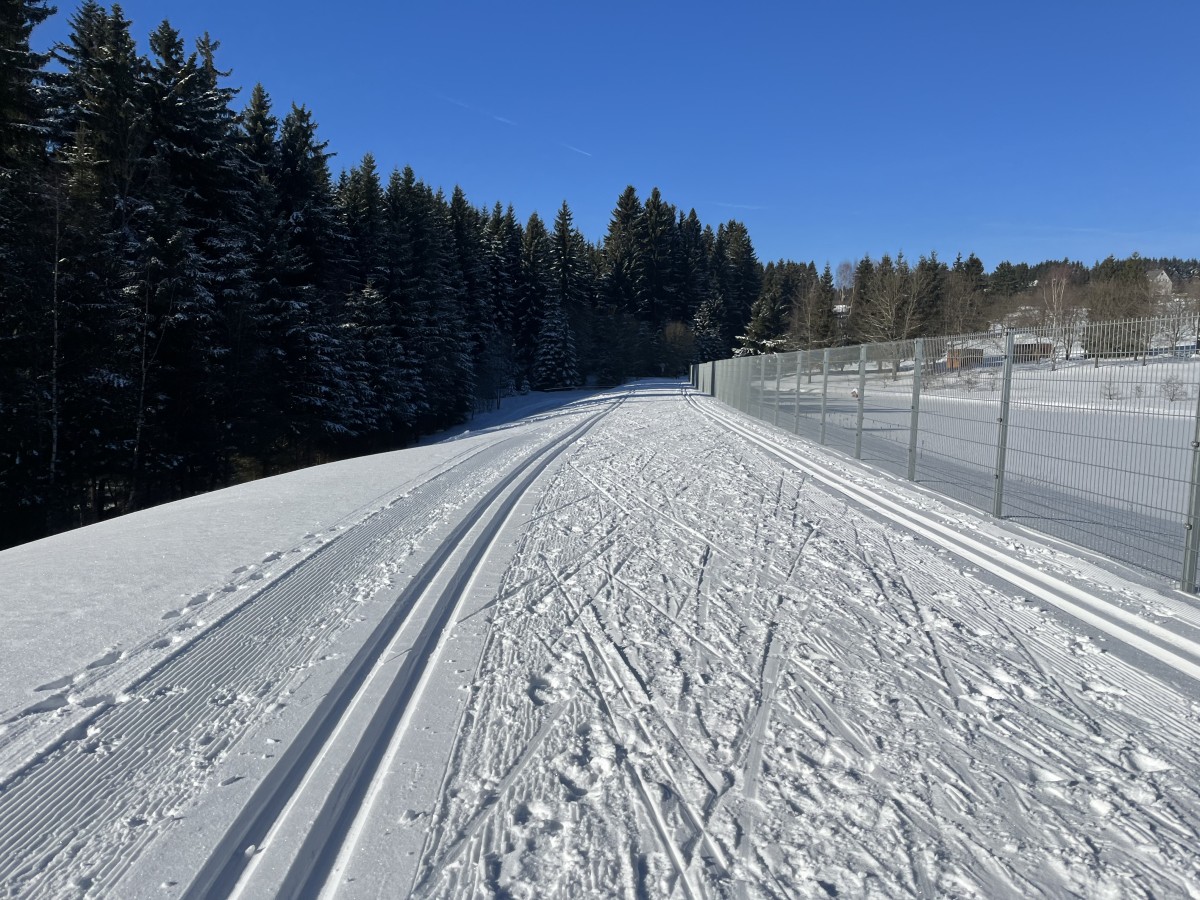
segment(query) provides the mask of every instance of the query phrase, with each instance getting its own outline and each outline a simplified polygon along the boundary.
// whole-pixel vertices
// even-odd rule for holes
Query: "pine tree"
[[[644,309],[646,298],[645,269],[640,255],[645,246],[644,231],[644,210],[634,187],[630,184],[622,193],[614,210],[603,245],[603,266],[602,301],[618,311],[634,313]]]
[[[827,347],[837,342],[837,328],[834,308],[837,304],[838,294],[830,264],[826,262],[819,281],[815,289],[815,296],[810,301],[811,329],[815,340]]]
[[[778,346],[787,328],[794,300],[794,278],[791,292],[787,290],[787,271],[792,265],[781,260],[778,265],[770,262],[764,271],[761,292],[751,309],[751,318],[741,343],[743,347],[757,353],[770,352]]]
[[[583,238],[575,228],[568,204],[564,201],[555,219],[554,230],[549,241],[549,289],[546,293],[535,353],[534,382],[539,388],[576,386],[580,382],[575,338],[568,311],[573,309],[579,317],[588,304],[588,269],[583,250]]]
[[[338,326],[343,318],[340,302],[349,294],[344,236],[337,221],[325,143],[316,138],[316,124],[307,108],[294,105],[280,125],[277,154],[278,168],[273,181],[277,196],[276,216],[285,242],[277,255],[285,267],[276,274],[282,328],[282,346],[275,348],[278,374],[275,394],[283,405],[286,434],[276,452],[284,465],[313,461],[332,454],[341,441],[354,436],[362,427],[356,405],[359,361],[344,351]]]
[[[711,228],[703,225],[692,208],[685,217],[681,212],[677,230],[679,238],[677,271],[679,287],[678,306],[672,313],[672,317],[685,322],[692,321],[702,303],[711,295],[713,288],[710,264],[713,243],[715,239]]]
[[[144,266],[147,301],[140,322],[147,349],[153,343],[152,359],[139,369],[137,450],[143,471],[133,473],[147,503],[217,487],[228,480],[228,442],[225,410],[229,389],[223,362],[229,358],[229,343],[222,310],[243,307],[249,295],[249,176],[247,164],[238,147],[235,121],[229,107],[234,92],[221,86],[215,55],[220,44],[205,35],[188,55],[177,32],[165,21],[149,38],[153,56],[146,73],[147,130],[151,145],[146,195],[153,209],[145,216],[145,249],[154,263]]]
[[[721,304],[720,295],[714,292],[702,303],[695,316],[693,323],[696,345],[696,357],[698,362],[723,359],[730,355],[731,346],[723,325],[725,314]]]
[[[552,282],[550,239],[542,220],[535,211],[525,225],[522,246],[520,283],[514,325],[514,337],[517,360],[524,378],[535,381],[533,369],[537,354],[537,345],[546,311],[547,297],[550,293]]]
[[[757,259],[746,227],[735,219],[719,227],[714,248],[714,268],[717,274],[717,288],[721,294],[725,333],[732,340],[743,334],[749,322],[753,303],[758,298],[761,287],[762,269]]]
[[[864,256],[857,264],[854,272],[853,287],[850,297],[850,307],[845,325],[846,337],[852,343],[861,343],[870,339],[866,336],[866,319],[872,298],[872,290],[875,279],[875,265],[869,256]]]
[[[361,291],[369,285],[378,282],[383,264],[384,199],[382,186],[373,154],[367,153],[359,165],[351,169],[336,194],[336,203],[347,239],[348,273],[351,291]]]
[[[451,198],[449,212],[454,241],[454,253],[457,276],[463,286],[462,317],[472,363],[475,388],[474,406],[489,406],[505,392],[509,376],[510,362],[496,313],[497,305],[487,255],[486,215],[470,205],[461,187],[456,187]]]
[[[654,187],[643,207],[636,260],[641,272],[642,289],[638,305],[639,317],[653,326],[660,326],[678,311],[679,305],[678,297],[680,292],[676,268],[680,251],[675,208],[663,200],[657,187]]]
[[[553,292],[546,297],[541,326],[539,332],[533,371],[534,386],[540,390],[576,386],[580,382],[576,364],[576,355],[574,339],[564,311],[558,297]]]
[[[30,45],[32,30],[53,12],[43,2],[12,0],[0,5],[0,274],[0,428],[0,507],[7,511],[0,525],[0,546],[40,535],[46,526],[58,475],[58,306],[55,280],[47,274],[56,269],[61,231],[61,200],[48,169],[43,69],[49,56],[32,52]]]
[[[137,54],[127,21],[115,5],[110,15],[94,3],[85,3],[72,19],[69,40],[56,54],[62,70],[52,78],[49,136],[63,187],[61,264],[58,268],[62,368],[57,372],[61,395],[60,445],[73,448],[70,457],[63,457],[64,505],[75,510],[74,522],[82,524],[122,511],[137,503],[143,458],[143,435],[149,395],[145,376],[154,365],[161,317],[153,296],[160,268],[151,228],[170,211],[156,209],[157,187],[147,95],[147,63]]]
[[[523,233],[511,205],[505,210],[498,201],[494,207],[485,230],[486,258],[493,305],[493,315],[499,331],[499,354],[506,362],[508,368],[506,393],[515,390],[518,366],[515,346],[516,320],[521,280]]]
[[[948,272],[946,267],[937,257],[936,252],[931,252],[928,257],[922,256],[913,271],[914,311],[917,332],[929,335],[946,333],[946,279]]]
[[[424,433],[465,419],[473,406],[474,386],[469,345],[463,341],[462,309],[464,286],[456,266],[453,228],[445,200],[416,179],[411,167],[394,175],[387,194],[395,229],[394,238],[402,265],[396,266],[393,296],[399,307],[401,339],[411,361],[413,372],[413,424],[416,433]]]

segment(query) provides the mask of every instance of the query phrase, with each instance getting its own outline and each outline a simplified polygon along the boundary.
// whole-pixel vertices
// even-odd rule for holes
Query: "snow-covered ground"
[[[439,444],[272,478],[0,553],[0,872],[5,896],[101,897],[434,896],[1200,896],[1200,606],[1118,567],[998,522],[747,418],[670,381],[596,394],[526,398],[527,419],[506,410]]]

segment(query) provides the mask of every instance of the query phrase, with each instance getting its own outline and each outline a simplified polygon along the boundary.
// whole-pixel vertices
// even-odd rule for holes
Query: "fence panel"
[[[699,389],[750,415],[905,478],[911,472],[917,481],[987,513],[997,514],[1164,577],[1195,591],[1200,549],[1200,321],[1193,315],[1062,327],[1054,325],[925,338],[919,344],[910,340],[723,360],[698,367]]]

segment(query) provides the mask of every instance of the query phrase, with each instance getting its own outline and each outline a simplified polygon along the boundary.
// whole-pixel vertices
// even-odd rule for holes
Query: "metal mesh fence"
[[[693,382],[698,389],[751,416],[923,484],[988,513],[1013,520],[1179,583],[1194,592],[1200,537],[1200,323],[1195,315],[1060,327],[1045,326],[729,359],[695,366]]]

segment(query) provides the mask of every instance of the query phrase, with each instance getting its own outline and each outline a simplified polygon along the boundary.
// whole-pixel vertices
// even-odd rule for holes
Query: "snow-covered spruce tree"
[[[524,238],[522,229],[510,204],[505,210],[497,201],[488,219],[485,229],[485,254],[493,307],[493,315],[499,332],[494,353],[500,365],[504,367],[504,386],[501,393],[508,394],[515,392],[520,380],[516,355],[515,324],[521,278],[521,252]]]
[[[0,274],[0,417],[0,508],[6,511],[0,522],[0,547],[43,534],[57,487],[57,437],[59,417],[57,375],[57,299],[54,273],[61,233],[61,197],[47,165],[43,69],[49,56],[31,52],[30,34],[52,11],[41,1],[17,0],[0,5]]]
[[[759,295],[761,288],[762,268],[758,261],[747,230],[744,224],[736,220],[732,220],[719,227],[714,245],[713,269],[716,274],[717,288],[721,295],[726,333],[731,339],[743,333],[750,318],[752,305]]]
[[[677,269],[680,288],[679,305],[671,317],[685,322],[692,321],[704,300],[710,296],[713,290],[711,260],[715,236],[710,226],[703,226],[693,208],[685,217],[681,212],[678,226],[679,244]]]
[[[342,300],[346,295],[345,239],[334,210],[326,144],[316,139],[316,124],[307,108],[294,105],[281,124],[278,143],[277,202],[276,214],[284,241],[279,258],[287,267],[276,273],[282,344],[272,349],[279,378],[273,392],[282,405],[284,431],[273,453],[285,467],[308,463],[334,453],[342,442],[358,433],[363,427],[356,404],[358,385],[342,332]],[[269,280],[272,273],[260,273]]]
[[[656,186],[647,198],[642,210],[641,226],[638,230],[637,260],[642,288],[639,299],[638,314],[641,319],[656,328],[672,318],[679,310],[679,284],[678,275],[680,250],[675,208],[663,199]]]
[[[725,316],[719,295],[714,291],[701,304],[692,323],[695,336],[695,345],[696,361],[703,362],[728,358],[731,352],[731,340],[726,332],[723,324]]]
[[[763,285],[759,296],[752,306],[750,321],[742,338],[743,346],[757,352],[767,352],[777,345],[785,334],[795,298],[794,278],[789,278],[789,264],[781,260],[778,266],[769,262],[764,272]]]
[[[175,210],[155,208],[159,183],[153,180],[151,130],[147,106],[147,63],[137,55],[128,22],[115,8],[110,15],[95,3],[85,2],[71,20],[69,39],[55,53],[61,70],[54,75],[49,118],[50,138],[64,187],[62,264],[59,268],[60,307],[71,319],[62,332],[60,377],[61,445],[73,448],[69,458],[63,457],[63,479],[69,484],[67,506],[74,509],[73,524],[84,524],[125,509],[137,499],[136,474],[141,469],[141,446],[138,442],[139,418],[144,428],[145,406],[142,374],[153,367],[161,317],[154,289],[161,269],[151,228]]]
[[[521,255],[524,237],[522,228],[511,205],[504,209],[498,201],[492,211],[486,227],[485,238],[487,250],[487,263],[497,325],[510,347],[515,333],[515,321],[521,277]]]
[[[601,298],[603,303],[620,312],[636,313],[646,305],[645,269],[641,258],[646,242],[644,238],[645,223],[643,207],[634,187],[630,184],[622,193],[613,212],[603,244]]]
[[[388,225],[385,193],[372,156],[367,153],[359,165],[344,174],[336,194],[336,203],[347,238],[347,270],[348,292],[339,317],[343,341],[349,343],[353,352],[348,362],[352,365],[361,421],[360,435],[354,446],[360,449],[393,447],[392,426],[396,417],[404,418],[407,405],[407,396],[403,383],[393,383],[397,359],[402,353],[395,327],[395,319],[386,294],[389,270],[388,257]]]
[[[551,268],[550,239],[543,221],[535,211],[530,217],[523,231],[520,277],[514,319],[514,336],[515,354],[521,378],[535,385],[536,381],[533,371],[537,356],[537,349],[545,317],[547,298],[551,290],[553,275]]]
[[[543,313],[543,320],[539,333],[533,372],[533,386],[541,390],[578,386],[580,381],[578,372],[574,339],[566,316],[558,297],[553,293],[547,296]]]
[[[456,186],[450,202],[449,213],[454,238],[455,262],[463,290],[461,305],[465,333],[469,342],[475,388],[474,408],[486,408],[506,392],[509,375],[509,362],[495,310],[497,305],[487,258],[488,241],[485,231],[487,223],[486,214],[471,207],[461,187]]]
[[[565,199],[555,217],[554,229],[550,237],[550,287],[549,296],[561,311],[570,334],[576,355],[574,365],[578,377],[582,375],[579,352],[581,339],[586,343],[593,317],[592,299],[594,295],[594,279],[585,241],[581,233],[574,227],[572,214]],[[539,328],[539,349],[541,344],[541,337]]]
[[[401,339],[414,365],[413,409],[415,433],[426,433],[462,420],[469,414],[474,394],[469,347],[462,341],[462,280],[455,264],[453,231],[445,199],[416,178],[410,167],[393,175],[387,194],[389,215],[396,230],[394,237],[406,262],[404,269],[397,267],[394,298],[399,305]]]
[[[302,266],[298,253],[289,248],[286,222],[279,216],[280,202],[276,182],[279,170],[278,121],[271,111],[271,101],[260,83],[254,87],[241,119],[240,148],[250,167],[248,242],[250,291],[241,307],[227,306],[223,311],[231,353],[228,367],[229,421],[232,442],[240,455],[257,463],[259,473],[270,474],[279,453],[290,443],[287,398],[283,396],[289,375],[286,350],[290,332],[302,326],[303,307],[291,302],[284,281]]]
[[[139,371],[139,433],[135,439],[142,466],[135,474],[135,502],[154,502],[211,489],[228,481],[229,438],[225,426],[229,393],[224,364],[229,358],[229,343],[222,312],[227,307],[242,308],[249,297],[249,168],[237,144],[236,122],[229,108],[234,92],[221,86],[215,54],[219,44],[206,35],[198,41],[195,52],[187,53],[179,34],[165,21],[150,36],[151,59],[146,74],[147,127],[151,146],[147,194],[154,197],[154,215],[147,214],[147,247],[160,264],[155,283],[144,285],[151,302],[143,311],[147,350],[154,360]]]

